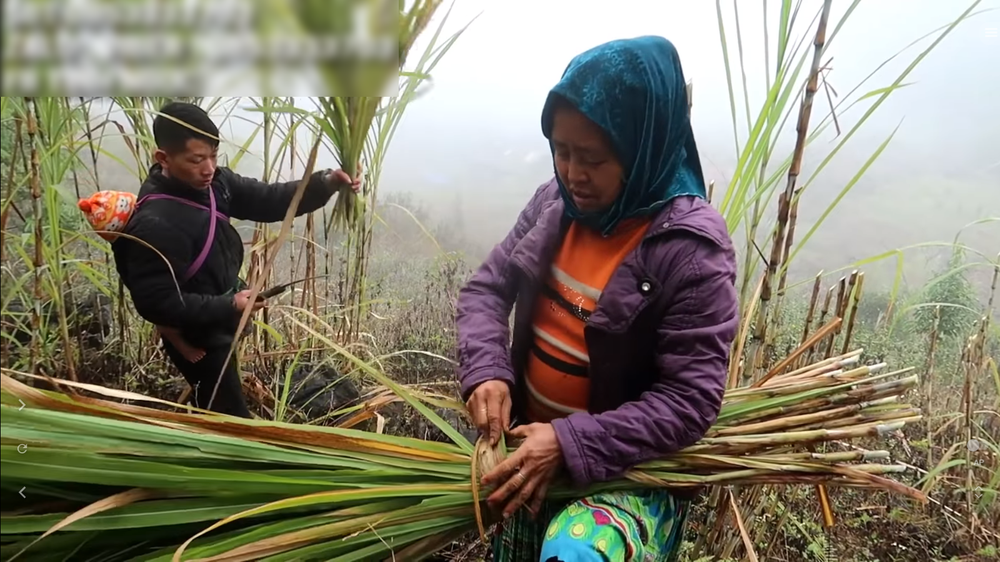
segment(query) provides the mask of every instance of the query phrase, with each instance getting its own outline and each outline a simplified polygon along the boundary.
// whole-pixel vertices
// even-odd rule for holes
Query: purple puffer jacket
[[[724,220],[709,204],[695,197],[678,197],[657,213],[639,248],[627,256],[609,281],[584,331],[590,362],[590,413],[577,413],[553,422],[570,477],[579,485],[616,479],[635,465],[687,447],[701,438],[715,421],[722,403],[731,344],[736,334],[739,316],[735,280],[735,254]],[[526,396],[522,375],[532,343],[533,303],[548,274],[568,223],[555,178],[540,187],[506,238],[495,248],[461,292],[457,304],[459,371],[463,400],[482,382],[501,379],[512,387],[513,417],[522,423]],[[513,341],[508,334],[511,309],[515,310]]]

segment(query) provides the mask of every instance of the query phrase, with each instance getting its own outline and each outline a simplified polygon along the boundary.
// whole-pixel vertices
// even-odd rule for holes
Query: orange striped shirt
[[[648,221],[625,221],[611,236],[604,237],[597,231],[572,223],[553,262],[548,280],[537,300],[533,320],[534,342],[527,364],[526,373],[528,392],[528,416],[531,421],[544,423],[576,412],[587,411],[589,399],[589,358],[583,330],[597,304],[604,288],[622,261],[642,240]]]

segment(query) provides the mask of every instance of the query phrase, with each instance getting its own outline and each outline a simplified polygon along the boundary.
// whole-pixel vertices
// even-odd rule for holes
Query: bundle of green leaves
[[[442,548],[457,537],[492,523],[477,478],[508,452],[504,443],[494,450],[468,441],[422,401],[421,396],[378,375],[379,379],[441,429],[454,443],[441,443],[345,428],[290,424],[157,409],[86,396],[95,392],[114,398],[136,398],[117,391],[75,383],[84,392],[70,395],[39,390],[19,381],[20,374],[5,372],[2,377],[0,483],[4,496],[0,553],[3,560],[95,559],[141,561],[196,560],[228,561],[377,560],[417,560]],[[828,359],[769,379],[764,385],[729,390],[716,425],[695,446],[639,466],[619,480],[581,489],[562,481],[549,493],[552,498],[574,498],[602,490],[647,487],[685,488],[729,484],[815,484],[883,488],[921,500],[923,495],[884,476],[904,469],[880,462],[889,457],[885,451],[809,452],[806,448],[825,441],[848,441],[885,434],[919,418],[916,410],[898,399],[918,381],[904,372],[878,373],[884,365],[857,366],[857,353]]]

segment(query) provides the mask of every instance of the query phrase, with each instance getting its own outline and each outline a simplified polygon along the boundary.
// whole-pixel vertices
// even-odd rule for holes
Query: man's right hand
[[[493,380],[482,383],[474,390],[466,405],[469,413],[480,433],[488,438],[491,446],[495,446],[510,424],[511,402],[510,388],[506,382]]]
[[[243,313],[248,305],[250,304],[251,290],[244,290],[235,294],[234,299],[234,307],[238,312]],[[252,310],[255,311],[262,309],[266,306],[266,300],[259,298],[252,303]]]

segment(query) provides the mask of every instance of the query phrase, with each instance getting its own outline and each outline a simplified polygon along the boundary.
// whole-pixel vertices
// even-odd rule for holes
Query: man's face
[[[197,189],[206,189],[211,185],[217,166],[218,147],[199,139],[189,139],[186,144],[184,150],[176,152],[170,152],[160,149],[156,150],[155,157],[162,168],[165,175],[184,182]]]

